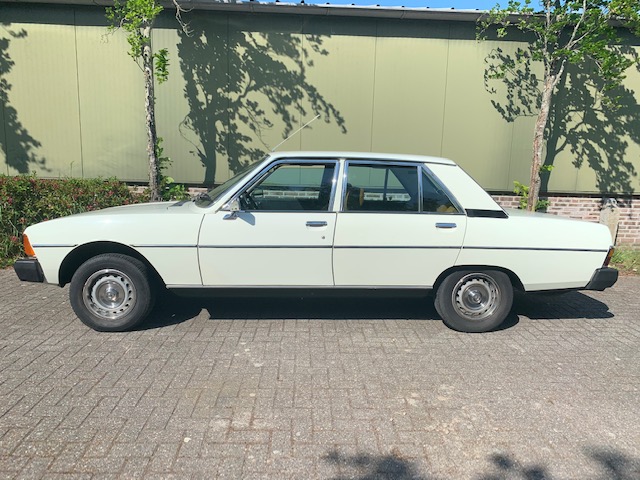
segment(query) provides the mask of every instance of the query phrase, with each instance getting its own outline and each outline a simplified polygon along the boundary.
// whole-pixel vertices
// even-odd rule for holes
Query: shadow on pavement
[[[338,470],[338,474],[331,480],[448,480],[448,477],[438,477],[431,475],[427,472],[421,472],[415,461],[403,458],[400,452],[395,450],[388,455],[370,455],[366,454],[346,455],[334,450],[323,457],[324,461],[334,466]],[[585,480],[640,480],[640,459],[631,457],[611,448],[594,447],[585,449],[584,454],[595,467],[595,474],[579,477]],[[560,478],[553,475],[545,465],[529,464],[517,460],[513,454],[492,454],[488,459],[488,472],[470,477],[476,480],[555,480]]]
[[[325,461],[337,467],[341,473],[337,476],[332,478],[332,480],[344,480],[348,479],[357,480],[430,480],[436,478],[418,473],[418,468],[413,461],[402,458],[398,452],[393,452],[388,455],[379,455],[357,454],[352,456],[346,455],[334,450],[329,452],[323,459]]]
[[[256,320],[274,319],[279,320],[303,319],[332,320],[356,319],[361,320],[441,320],[434,307],[432,298],[370,295],[340,296],[305,294],[290,295],[256,296],[222,296],[218,293],[211,297],[182,297],[165,291],[158,300],[149,320],[142,325],[141,329],[151,329],[178,324],[198,316],[203,309],[207,310],[211,320],[247,319]],[[508,329],[518,324],[520,315],[536,320],[575,319],[575,318],[606,319],[614,317],[607,305],[579,292],[570,292],[561,295],[519,294],[515,296],[513,309],[503,324],[498,327],[497,331]]]
[[[272,320],[310,319],[327,320],[363,319],[370,320],[408,319],[413,320],[440,320],[430,298],[389,298],[353,297],[348,298],[287,296],[269,297],[260,296],[222,297],[218,296],[203,298],[181,297],[167,291],[158,300],[149,320],[142,325],[140,329],[151,329],[180,323],[195,317],[204,309],[208,310],[210,319],[215,320],[231,319]]]
[[[547,294],[539,293],[519,294],[515,296],[513,311],[519,315],[523,315],[533,320],[576,319],[580,318],[591,319],[608,319],[614,316],[609,310],[609,306],[602,302],[582,293],[573,291],[562,294]]]
[[[149,330],[179,324],[198,316],[202,308],[201,304],[197,301],[190,299],[180,297],[168,291],[163,291],[157,300],[155,305],[148,319],[134,330]]]

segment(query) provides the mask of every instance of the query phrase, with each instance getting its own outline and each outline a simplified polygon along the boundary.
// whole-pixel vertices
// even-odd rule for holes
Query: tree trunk
[[[553,91],[557,82],[557,75],[546,75],[542,95],[540,112],[537,117],[534,131],[533,152],[533,157],[531,167],[530,182],[527,206],[527,211],[534,211],[538,201],[541,181],[540,174],[540,169],[543,161],[542,155],[544,144],[544,134],[548,121]]]
[[[142,35],[145,40],[142,53],[145,88],[145,104],[147,135],[148,138],[147,147],[149,166],[149,185],[151,201],[157,201],[161,200],[159,188],[159,168],[156,148],[157,142],[157,137],[155,115],[155,102],[154,87],[153,64],[153,56],[151,46],[151,26],[146,26],[142,31]]]

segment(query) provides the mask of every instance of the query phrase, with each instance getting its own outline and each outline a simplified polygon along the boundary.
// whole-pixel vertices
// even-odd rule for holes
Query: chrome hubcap
[[[460,279],[453,290],[452,297],[454,308],[459,315],[469,320],[481,320],[493,314],[496,309],[499,305],[500,297],[500,291],[493,278],[483,274],[477,273],[467,275]]]
[[[103,269],[91,275],[84,284],[83,291],[83,300],[86,307],[96,315],[106,319],[117,319],[125,315],[135,306],[136,300],[136,291],[132,281],[127,275],[120,271],[112,269]]]

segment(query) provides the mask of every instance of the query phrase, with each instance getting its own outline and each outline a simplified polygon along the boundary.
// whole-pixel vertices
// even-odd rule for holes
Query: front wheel
[[[510,279],[505,273],[493,270],[485,271],[457,271],[446,277],[437,290],[434,305],[446,325],[455,330],[473,333],[493,330],[503,322],[511,309],[513,301],[513,289]]]
[[[80,266],[73,276],[70,286],[70,300],[73,310],[81,321],[94,330],[114,332],[128,330],[141,323],[149,313],[153,305],[153,296],[147,267],[137,259],[122,254],[103,254],[90,259]]]

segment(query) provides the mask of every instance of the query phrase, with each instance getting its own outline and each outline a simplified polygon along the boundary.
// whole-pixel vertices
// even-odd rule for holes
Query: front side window
[[[336,167],[335,162],[319,163],[279,164],[275,166],[255,184],[242,193],[239,198],[241,209],[252,211],[328,211],[330,203]]]
[[[420,200],[418,176],[418,170],[416,166],[369,165],[349,164],[347,175],[347,184],[343,196],[343,211],[398,212],[418,212]]]

